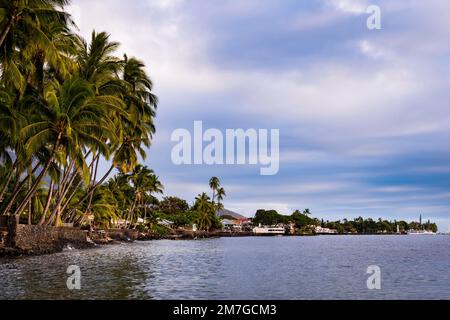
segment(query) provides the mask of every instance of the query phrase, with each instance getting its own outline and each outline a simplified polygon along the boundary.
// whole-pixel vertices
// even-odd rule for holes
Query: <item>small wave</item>
[[[72,246],[73,245],[68,244],[69,245],[64,246],[63,251],[72,251],[76,249]]]

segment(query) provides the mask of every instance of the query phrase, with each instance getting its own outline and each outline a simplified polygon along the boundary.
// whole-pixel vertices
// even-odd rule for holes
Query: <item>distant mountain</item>
[[[217,213],[218,216],[221,217],[225,216],[229,217],[233,217],[233,218],[238,220],[239,219],[245,219],[246,217],[242,215],[232,211],[225,209],[221,210],[220,209]]]

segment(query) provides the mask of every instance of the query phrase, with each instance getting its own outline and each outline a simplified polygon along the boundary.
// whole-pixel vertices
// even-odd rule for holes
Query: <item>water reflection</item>
[[[68,251],[52,255],[36,257],[27,257],[14,260],[0,260],[0,299],[314,299],[449,299],[450,273],[450,237],[351,237],[226,238],[191,241],[156,241],[100,247],[92,250]],[[366,286],[366,267],[373,264],[378,265],[382,268],[382,291],[369,291]],[[82,274],[80,291],[68,291],[66,284],[68,276],[66,272],[69,265],[79,265]]]

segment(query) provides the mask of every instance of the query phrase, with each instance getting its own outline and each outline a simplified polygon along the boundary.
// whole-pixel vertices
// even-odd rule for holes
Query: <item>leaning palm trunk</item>
[[[32,225],[32,200],[30,199],[28,206],[28,225]],[[32,184],[32,180],[31,169],[29,169],[29,188],[31,188]]]
[[[72,200],[75,196],[81,186],[83,182],[82,180],[79,181],[76,186],[72,188],[72,192],[68,198],[67,195],[70,190],[70,189],[78,175],[76,170],[75,170],[72,175],[70,179],[66,184],[63,195],[59,198],[57,203],[59,204],[61,213],[64,218],[62,219],[66,222],[72,222],[75,217],[76,210],[74,213],[74,215],[64,216],[65,211]],[[52,214],[51,217],[53,221],[55,215],[57,214],[56,209]],[[93,161],[89,167],[93,168],[95,157]],[[89,155],[91,151],[89,151],[86,156],[88,156]],[[64,199],[65,203],[63,204]]]
[[[36,180],[22,202],[16,210],[14,214],[15,215],[20,215],[24,209],[25,207],[34,195],[35,194],[40,183],[45,176],[52,162],[59,145],[62,135],[60,132],[53,148],[52,152],[49,157],[39,176],[36,179]]]
[[[3,200],[3,198],[6,191],[12,178],[18,162],[18,160],[16,160],[13,165],[10,172],[7,177],[6,181],[0,193],[0,204]]]
[[[78,208],[82,203],[88,199],[89,199],[90,195],[94,193],[97,188],[102,184],[104,183],[104,182],[114,169],[114,165],[112,165],[108,171],[102,178],[99,182],[98,182],[88,191],[86,193],[75,205],[71,210],[69,213],[70,218],[71,217],[74,217]]]
[[[26,184],[28,180],[28,176],[26,176],[21,182],[20,179],[20,174],[18,171],[16,174],[16,181],[12,194],[9,199],[6,207],[3,212],[3,215],[7,215],[11,209],[15,201],[15,200],[23,188]],[[40,162],[34,168],[31,173],[33,175],[37,170],[40,166]]]
[[[90,187],[91,187],[96,184],[95,183],[97,175],[100,158],[101,157],[97,157],[97,159],[95,162],[95,167]],[[86,210],[86,215],[90,210],[92,204],[93,196],[94,193],[92,192],[89,198],[89,200]]]
[[[14,18],[12,17],[10,18],[9,18],[8,22],[1,34],[0,37],[0,47],[2,47],[6,39],[6,38],[10,31],[14,23]]]
[[[44,225],[45,223],[47,213],[49,210],[53,194],[54,185],[54,181],[52,180],[49,187],[49,190],[46,202],[45,208],[44,208],[42,216],[40,220],[39,225]]]

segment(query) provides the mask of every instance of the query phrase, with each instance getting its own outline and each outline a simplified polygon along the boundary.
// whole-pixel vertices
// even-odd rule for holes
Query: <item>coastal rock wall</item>
[[[107,229],[107,234],[110,238],[115,240],[118,241],[133,241],[137,240],[139,236],[139,232],[135,230],[112,229],[111,229],[109,229],[108,231]]]
[[[23,225],[19,224],[18,216],[3,216],[0,220],[0,232],[3,238],[0,244],[0,255],[5,254],[9,255],[32,254],[43,254],[57,252],[62,250],[64,246],[69,244],[81,248],[89,246],[87,231],[74,228],[70,228],[29,225]]]
[[[10,241],[11,246],[21,251],[27,252],[44,251],[53,251],[57,249],[59,239],[57,230],[48,227],[42,226],[38,226],[18,225],[16,229],[16,233],[14,237],[10,237]]]
[[[23,252],[27,252],[39,254],[44,253],[48,253],[62,250],[63,247],[68,244],[72,244],[76,246],[85,246],[87,243],[87,232],[78,229],[68,228],[60,228],[44,226],[17,225],[14,243],[15,248]]]

